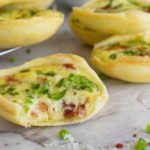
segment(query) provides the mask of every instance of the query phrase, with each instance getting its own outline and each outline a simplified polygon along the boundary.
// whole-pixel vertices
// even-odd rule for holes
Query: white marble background
[[[6,120],[0,119],[0,150],[111,150],[115,150],[114,145],[118,143],[124,143],[124,150],[133,150],[135,142],[137,141],[139,137],[144,137],[150,143],[150,135],[147,135],[143,130],[148,123],[150,123],[150,84],[133,84],[119,81],[111,79],[107,79],[109,80],[104,81],[108,89],[110,97],[109,101],[103,109],[95,117],[88,121],[82,124],[73,125],[69,126],[53,127],[39,128],[28,128],[26,129],[8,122]],[[6,68],[18,65],[22,63],[31,59],[55,53],[74,53],[82,56],[89,61],[90,56],[91,48],[86,46],[79,41],[71,32],[66,24],[64,24],[63,27],[54,37],[38,45],[31,47],[33,53],[29,54],[25,54],[25,48],[4,56],[0,58],[0,68]],[[76,140],[73,142],[65,142],[58,139],[57,134],[60,128],[65,128],[69,130]],[[15,56],[18,60],[14,63],[10,63],[8,59]],[[137,135],[136,139],[132,135],[136,133]]]

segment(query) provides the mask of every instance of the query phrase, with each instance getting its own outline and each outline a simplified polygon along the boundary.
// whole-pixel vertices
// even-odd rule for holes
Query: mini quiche
[[[8,48],[22,46],[26,46],[35,44],[43,41],[54,35],[60,26],[63,22],[64,18],[64,16],[62,13],[50,10],[30,10],[26,9],[22,10],[16,10],[12,9],[10,10],[0,10],[0,48]]]
[[[93,65],[101,72],[115,78],[126,81],[131,82],[143,83],[150,82],[150,32],[146,32],[148,33],[142,33],[134,35],[118,36],[113,37],[106,40],[100,43],[96,44],[96,45],[92,53],[91,58]]]
[[[12,122],[26,127],[35,126],[53,126],[69,124],[78,123],[82,122],[90,118],[102,108],[106,102],[108,98],[107,92],[105,86],[93,70],[89,66],[84,59],[78,56],[69,54],[57,54],[46,57],[33,60],[24,64],[24,65],[14,68],[0,70],[0,115],[6,119]]]
[[[42,10],[47,8],[52,4],[53,0],[21,0],[17,1],[13,1],[15,2],[8,4],[10,5],[6,5],[6,8],[9,9],[27,9],[38,10]]]
[[[16,0],[0,0],[0,7],[2,7],[11,3],[15,1]]]
[[[134,34],[147,31],[150,29],[150,5],[144,3],[143,6],[140,2],[137,4],[134,2],[137,0],[91,0],[91,1],[87,3],[80,7],[74,7],[72,12],[69,18],[70,25],[72,29],[82,40],[88,44],[92,45],[96,43],[99,39],[99,41],[103,40],[108,37],[115,35]],[[89,37],[89,33],[93,35]]]

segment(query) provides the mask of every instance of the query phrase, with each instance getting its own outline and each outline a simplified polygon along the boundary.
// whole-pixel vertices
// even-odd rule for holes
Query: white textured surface
[[[150,84],[131,84],[110,79],[105,82],[109,92],[110,97],[109,101],[102,111],[99,112],[95,117],[88,121],[84,123],[70,126],[57,127],[37,128],[30,128],[26,129],[22,127],[17,126],[6,121],[0,118],[0,150],[117,150],[112,146],[117,143],[121,143],[125,144],[124,150],[132,150],[135,142],[140,137],[144,137],[150,142],[150,136],[146,135],[143,131],[147,123],[150,123]],[[70,31],[66,25],[53,38],[45,42],[38,45],[32,47],[32,53],[29,55],[24,52],[24,49],[22,49],[6,56],[0,57],[0,67],[5,68],[16,65],[21,64],[26,61],[36,57],[45,56],[50,54],[59,52],[68,53],[76,53],[82,56],[88,60],[91,52],[90,48],[82,44]],[[65,128],[69,130],[74,137],[76,141],[70,143],[61,141],[57,138],[57,133],[60,128]],[[17,62],[13,64],[8,62],[8,58],[13,56],[17,57]],[[135,133],[139,134],[137,138],[133,138],[132,135]]]

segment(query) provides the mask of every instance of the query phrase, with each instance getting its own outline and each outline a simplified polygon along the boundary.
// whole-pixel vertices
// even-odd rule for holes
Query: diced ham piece
[[[48,105],[46,103],[42,102],[41,101],[38,105],[39,110],[42,112],[47,112],[48,110]]]
[[[31,115],[33,118],[37,118],[38,116],[36,112],[32,111],[31,114]]]

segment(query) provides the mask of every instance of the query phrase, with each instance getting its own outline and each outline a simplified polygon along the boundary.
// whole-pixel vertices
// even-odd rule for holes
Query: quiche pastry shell
[[[13,0],[0,0],[0,7],[2,7],[11,3],[15,1]]]
[[[31,45],[36,44],[45,40],[54,35],[60,26],[63,22],[64,18],[64,16],[62,13],[50,10],[41,10],[38,15],[32,16],[28,18],[19,18],[21,19],[8,18],[1,21],[0,22],[0,48],[8,48],[22,46],[27,46]],[[25,10],[21,10],[19,11],[23,11]]]
[[[74,21],[74,15],[72,15],[74,14],[70,15],[69,20],[69,24],[72,30],[76,35],[78,37],[84,42],[87,44],[92,46],[93,45],[96,43],[101,41],[109,37],[111,35],[107,35],[101,34],[98,32],[87,28],[83,26],[79,23]]]
[[[141,83],[149,83],[150,81],[150,59],[149,55],[147,56],[127,56],[121,57],[121,56],[114,60],[109,58],[111,52],[103,49],[103,47],[111,45],[122,42],[122,41],[139,40],[150,43],[149,42],[150,40],[150,32],[143,32],[145,33],[141,33],[133,35],[115,36],[96,44],[93,51],[92,52],[91,57],[91,61],[94,67],[99,71],[111,77],[121,80],[130,82]],[[117,49],[116,52],[117,54]]]
[[[53,55],[45,57],[32,60],[20,66],[14,68],[6,69],[1,69],[0,72],[0,78],[16,74],[17,73],[22,70],[29,69],[35,67],[51,64],[59,64],[61,65],[65,63],[73,63],[75,67],[81,70],[86,74],[92,78],[97,84],[101,91],[101,93],[99,99],[93,100],[92,104],[92,108],[90,113],[84,117],[79,119],[67,119],[56,121],[58,120],[48,120],[36,121],[33,119],[29,120],[24,117],[21,117],[22,109],[21,107],[7,99],[2,95],[0,95],[0,115],[4,118],[12,122],[26,127],[37,126],[54,126],[70,124],[79,123],[83,122],[95,115],[104,105],[107,101],[108,97],[107,91],[104,85],[95,72],[92,70],[84,59],[78,56],[70,54],[57,54]]]
[[[149,23],[150,25],[150,14],[147,12],[145,12],[142,10],[134,8],[122,11],[116,12],[94,12],[93,8],[97,6],[99,2],[100,3],[101,3],[100,0],[93,0],[89,2],[80,7],[74,7],[72,12],[71,15],[72,20],[76,20],[83,26],[93,31],[98,32],[95,34],[102,36],[104,35],[104,38],[107,34],[108,36],[117,35],[134,34],[147,31],[150,29]],[[73,29],[74,32],[79,35],[79,38],[82,35],[77,32],[78,31]],[[89,35],[85,33],[84,37],[88,36]],[[90,43],[88,42],[90,41],[86,40],[87,43]],[[91,44],[92,42],[94,40],[91,40]],[[73,28],[72,25],[71,23],[71,27]],[[101,37],[100,40],[98,41],[101,41]]]

